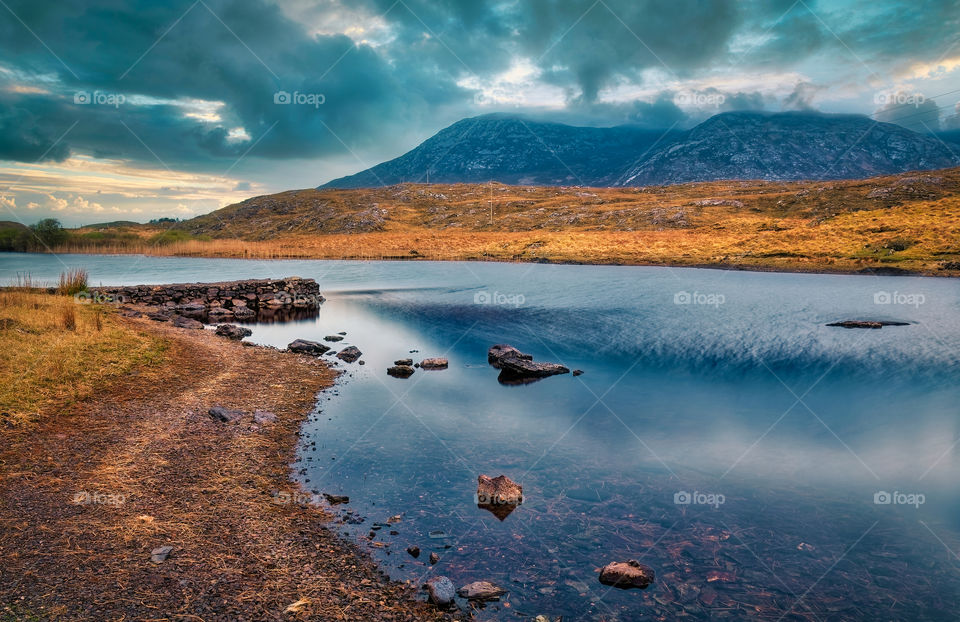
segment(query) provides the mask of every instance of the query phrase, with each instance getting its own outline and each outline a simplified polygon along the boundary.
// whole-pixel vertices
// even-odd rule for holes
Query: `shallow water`
[[[320,411],[305,424],[297,471],[307,489],[351,496],[342,528],[370,548],[392,576],[420,583],[432,574],[448,574],[457,585],[488,578],[511,592],[479,613],[479,619],[512,619],[540,614],[576,619],[954,619],[960,588],[960,495],[955,484],[960,464],[960,281],[940,279],[754,273],[690,269],[504,264],[270,261],[94,256],[0,255],[0,283],[28,270],[35,280],[54,280],[64,265],[88,267],[93,283],[113,284],[184,282],[296,275],[317,279],[327,300],[316,319],[254,325],[253,341],[275,345],[347,331],[344,343],[360,347],[366,365],[347,365],[336,389],[320,396]],[[503,386],[485,360],[488,346],[502,342],[586,373],[553,377],[525,386]],[[475,504],[476,476],[506,474],[524,486],[524,503],[502,521]],[[655,568],[658,580],[645,591],[610,589],[597,581],[597,567],[632,557]],[[450,370],[417,372],[406,381],[386,376],[385,367],[405,357],[449,357]],[[869,331],[824,326],[843,319],[902,320],[912,324]],[[372,526],[402,512],[402,521],[369,533]],[[880,492],[897,493],[894,503],[874,503]],[[693,493],[710,504],[676,502]],[[424,551],[416,560],[403,551],[412,544]],[[436,567],[425,561],[432,550],[441,556]]]

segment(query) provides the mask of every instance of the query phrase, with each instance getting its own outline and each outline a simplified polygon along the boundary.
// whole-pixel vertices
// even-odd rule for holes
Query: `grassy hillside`
[[[485,259],[531,261],[731,266],[758,269],[849,271],[876,269],[960,275],[960,168],[858,180],[827,182],[719,182],[636,188],[535,187],[494,184],[405,184],[383,188],[340,190],[300,190],[258,197],[167,227],[141,225],[98,231],[76,230],[64,250],[151,252],[160,254],[258,257]],[[93,243],[92,233],[104,236],[103,243]]]

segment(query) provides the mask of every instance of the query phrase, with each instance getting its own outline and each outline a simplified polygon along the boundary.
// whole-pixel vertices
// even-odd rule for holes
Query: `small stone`
[[[412,367],[414,363],[412,358],[407,358],[405,359],[401,359],[394,361],[394,365],[399,366],[407,366]]]
[[[404,365],[397,365],[389,368],[387,370],[388,375],[399,378],[406,378],[410,377],[414,372],[415,374],[415,369],[412,367]]]
[[[287,349],[292,352],[310,354],[318,356],[323,354],[330,350],[330,348],[318,342],[300,339],[298,339],[288,344]]]
[[[173,317],[173,324],[175,327],[195,330],[203,329],[203,325],[202,322],[178,315]]]
[[[254,410],[254,422],[261,425],[274,422],[277,420],[277,416],[273,413],[268,411],[262,410]]]
[[[347,496],[324,493],[323,495],[329,504],[334,505],[345,504],[349,503],[349,497]]]
[[[430,602],[442,608],[446,608],[453,604],[456,593],[455,587],[449,578],[442,576],[436,576],[427,581],[426,586],[428,593]]]
[[[579,376],[583,374],[584,373],[583,370],[578,369],[574,369],[572,373],[573,376]]]
[[[406,549],[409,555],[410,554],[413,558],[418,558],[421,552],[419,547],[415,546],[411,546]]]
[[[644,589],[654,581],[655,573],[653,569],[635,560],[630,560],[626,562],[613,562],[604,567],[601,571],[599,579],[601,583],[624,589],[635,588]]]
[[[243,411],[227,409],[220,406],[216,406],[209,409],[208,412],[209,416],[216,421],[224,423],[232,423],[241,419],[244,415]]]
[[[329,335],[324,337],[324,341],[333,342],[337,342],[342,341],[344,337],[340,335]]]
[[[435,552],[431,552],[429,559],[430,564],[432,565],[436,564],[439,560],[439,555]]]
[[[151,553],[151,561],[155,563],[160,563],[166,560],[172,551],[173,551],[174,547],[169,545],[165,545],[154,549]]]

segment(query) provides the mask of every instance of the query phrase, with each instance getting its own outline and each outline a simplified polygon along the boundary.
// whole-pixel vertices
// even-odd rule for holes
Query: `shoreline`
[[[295,476],[294,462],[303,423],[315,412],[318,394],[334,385],[337,372],[316,358],[225,339],[208,330],[192,330],[139,318],[119,318],[129,329],[155,336],[169,343],[165,361],[156,369],[138,369],[60,412],[47,414],[31,425],[0,430],[4,443],[0,456],[6,470],[0,485],[0,583],[0,613],[15,616],[75,619],[190,617],[208,620],[293,618],[421,620],[454,619],[417,598],[416,588],[387,579],[367,552],[340,535],[331,523],[333,515],[322,507],[297,501],[307,494]],[[216,405],[246,413],[239,422],[216,422],[206,411]],[[249,414],[261,408],[277,415],[274,422],[256,424]],[[150,558],[159,546],[173,546],[168,558],[156,563]]]
[[[960,278],[960,270],[935,270],[902,268],[894,266],[870,265],[856,269],[834,268],[824,266],[808,267],[784,265],[741,264],[725,262],[696,263],[609,261],[585,261],[569,259],[556,260],[541,258],[519,259],[497,258],[437,258],[424,256],[344,257],[306,256],[272,257],[233,256],[228,254],[156,254],[136,252],[103,252],[72,249],[68,251],[26,253],[0,253],[0,258],[5,254],[18,255],[31,254],[54,255],[82,255],[112,257],[125,255],[155,258],[208,259],[226,259],[242,261],[308,261],[405,262],[527,264],[628,267],[655,267],[673,269],[694,269],[770,273],[860,276],[891,276],[945,278]]]

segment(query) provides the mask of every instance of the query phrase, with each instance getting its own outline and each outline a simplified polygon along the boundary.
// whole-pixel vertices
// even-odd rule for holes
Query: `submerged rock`
[[[388,375],[395,377],[402,378],[406,378],[410,377],[414,372],[415,374],[415,369],[412,367],[404,365],[395,365],[397,366],[389,367],[387,370]]]
[[[336,495],[325,493],[324,492],[323,496],[330,505],[334,505],[345,504],[349,503],[349,497],[344,495]]]
[[[300,339],[298,339],[288,344],[287,349],[292,352],[310,354],[318,356],[323,354],[330,350],[330,348],[318,342]]]
[[[508,591],[488,581],[477,581],[461,587],[457,592],[460,596],[469,600],[496,600]]]
[[[850,329],[854,328],[871,329],[879,329],[885,326],[906,326],[910,324],[906,322],[890,321],[869,321],[847,320],[828,324],[826,325],[830,327],[841,327]]]
[[[418,558],[421,552],[420,548],[416,546],[411,546],[406,549],[406,550],[408,554],[415,558]]]
[[[215,334],[235,340],[239,340],[247,336],[253,335],[250,329],[230,324],[221,324],[215,329]]]
[[[429,558],[429,564],[434,565],[439,562],[439,555],[435,552],[431,552]]]
[[[456,591],[454,586],[450,579],[444,576],[436,576],[427,581],[425,587],[429,596],[429,601],[439,607],[446,608],[453,604],[456,595]]]
[[[635,560],[630,560],[626,562],[613,562],[602,568],[599,579],[601,583],[624,589],[637,588],[644,589],[654,581],[655,573],[653,569]]]
[[[324,337],[324,341],[331,342],[337,342],[342,341],[344,337],[340,335],[329,335]]]
[[[420,367],[423,369],[446,369],[448,366],[448,360],[445,358],[438,357],[434,358],[429,358],[425,359],[420,362]]]
[[[358,360],[362,356],[362,352],[355,346],[349,346],[338,352],[336,356],[345,362],[352,363]]]

